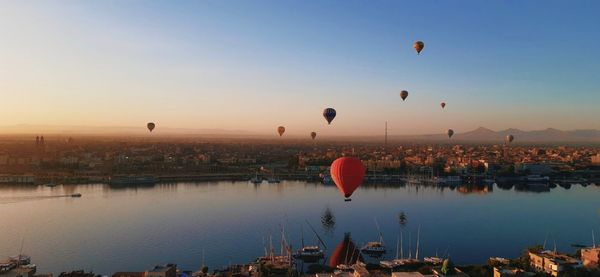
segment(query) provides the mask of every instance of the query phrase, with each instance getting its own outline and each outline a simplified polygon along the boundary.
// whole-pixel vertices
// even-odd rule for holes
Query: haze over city
[[[438,134],[450,127],[461,133],[482,126],[496,130],[511,128],[535,130],[551,127],[565,130],[580,129],[600,129],[598,64],[600,60],[597,11],[600,5],[597,1],[529,1],[472,1],[450,2],[422,1],[378,1],[279,2],[199,1],[170,3],[159,1],[3,1],[0,5],[0,87],[2,106],[0,110],[0,131],[33,131],[26,128],[5,128],[16,125],[57,126],[143,127],[147,121],[155,121],[159,127],[243,131],[275,135],[275,126],[286,125],[288,135],[304,135],[313,130],[326,135],[381,135],[383,122],[388,121],[390,135]],[[336,128],[328,128],[319,113],[328,106],[337,108]],[[425,55],[416,56],[411,46],[414,40],[426,41]],[[398,95],[403,88],[412,93],[405,103]],[[440,101],[448,102],[445,110],[438,109]]]

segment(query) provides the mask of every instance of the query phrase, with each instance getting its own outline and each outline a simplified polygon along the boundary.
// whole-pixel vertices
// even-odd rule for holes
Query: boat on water
[[[28,265],[31,263],[31,259],[30,256],[22,254],[18,255],[9,257],[10,262],[11,262],[17,265],[18,266]]]
[[[48,187],[52,188],[57,186],[57,184],[53,182],[45,184],[46,187]]]
[[[529,175],[525,177],[524,176],[524,181],[531,183],[547,183],[551,180],[550,179],[548,176],[534,175]]]
[[[383,241],[383,237],[378,224],[377,220],[375,218],[375,223],[378,231],[379,237],[379,241],[375,241],[366,243],[361,249],[361,252],[372,257],[378,257],[386,253],[386,248]]]
[[[69,195],[74,198],[78,198],[82,196],[82,194],[80,193],[76,193]]]
[[[250,182],[254,184],[261,184],[263,181],[262,177],[260,177],[259,178],[258,173],[256,173],[255,176],[250,179]]]
[[[117,175],[109,178],[109,184],[112,185],[153,185],[157,182],[157,178],[155,176],[147,175],[138,176],[122,175]]]
[[[268,183],[279,183],[281,182],[280,179],[274,176],[272,176],[267,179]]]
[[[443,263],[444,259],[436,256],[434,257],[425,257],[423,262],[435,265],[439,265]]]
[[[308,221],[306,221],[320,243],[320,244],[308,246],[305,245],[304,242],[303,228],[301,228],[301,247],[298,251],[294,256],[294,258],[301,260],[305,262],[316,262],[324,258],[324,252],[319,245],[323,245],[326,250],[326,247],[323,241],[320,237],[316,231]]]

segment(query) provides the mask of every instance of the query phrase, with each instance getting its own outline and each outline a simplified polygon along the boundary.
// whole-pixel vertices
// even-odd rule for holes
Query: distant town
[[[506,142],[494,144],[477,144],[471,143],[455,144],[448,140],[444,143],[371,143],[298,140],[238,140],[234,139],[212,140],[164,138],[160,139],[124,138],[56,137],[40,135],[1,140],[0,149],[0,184],[32,184],[53,186],[59,184],[104,183],[112,185],[145,185],[162,182],[228,180],[251,180],[255,182],[278,182],[282,180],[301,180],[330,183],[328,168],[334,159],[343,156],[358,156],[367,168],[366,184],[393,184],[416,183],[425,185],[498,184],[522,184],[525,189],[543,190],[558,186],[568,187],[574,184],[587,185],[600,184],[600,147],[596,146],[510,144]]]

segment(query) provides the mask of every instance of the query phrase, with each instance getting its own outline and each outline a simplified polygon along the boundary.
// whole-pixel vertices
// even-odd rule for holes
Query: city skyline
[[[144,126],[149,120],[157,123],[157,133],[163,128],[240,130],[272,135],[279,124],[287,127],[286,134],[298,136],[314,131],[323,136],[379,135],[383,133],[383,123],[388,120],[391,135],[439,134],[450,128],[462,133],[482,126],[495,130],[514,128],[533,130],[551,127],[564,130],[583,129],[600,129],[597,92],[600,55],[594,49],[600,41],[594,29],[599,22],[594,13],[599,4],[592,1],[535,3],[518,1],[441,3],[433,2],[324,2],[181,2],[177,5],[168,5],[163,2],[88,2],[51,1],[42,3],[8,2],[0,3],[0,88],[3,104],[0,114],[0,126],[29,125],[94,126]],[[329,127],[320,113],[327,107],[337,108],[338,116]],[[418,57],[412,48],[414,40],[424,40],[426,49]],[[404,103],[398,94],[404,88],[411,93]],[[449,105],[443,110],[438,105],[443,101]]]

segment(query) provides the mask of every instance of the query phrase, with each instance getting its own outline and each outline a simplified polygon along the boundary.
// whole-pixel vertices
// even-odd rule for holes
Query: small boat
[[[281,182],[277,177],[273,176],[267,179],[268,183],[279,183]]]
[[[46,187],[48,187],[52,188],[57,186],[57,184],[52,182],[50,183],[45,184]]]
[[[386,248],[383,242],[383,237],[378,224],[377,220],[375,218],[375,222],[379,235],[379,241],[369,242],[361,248],[361,252],[362,252],[372,257],[378,257],[386,253]]]
[[[257,173],[256,173],[254,177],[250,179],[250,182],[254,184],[261,184],[263,181],[261,177],[259,177]]]
[[[321,250],[319,246],[305,246],[298,250],[297,254],[294,255],[295,258],[305,261],[317,261],[323,258],[324,258],[324,254],[323,250]]]
[[[425,257],[423,262],[435,265],[439,265],[443,263],[444,259],[436,256],[434,257]]]
[[[315,262],[325,257],[324,252],[320,247],[320,245],[312,246],[305,246],[304,241],[303,228],[301,228],[301,242],[302,246],[294,256],[296,258],[301,260],[305,262]],[[308,221],[306,221],[320,243],[326,250],[326,247],[323,241]]]
[[[386,249],[385,245],[380,241],[376,241],[378,242],[369,242],[364,246],[361,249],[362,252],[370,256],[379,256],[385,254],[386,250]]]
[[[80,193],[75,193],[70,195],[72,196],[70,197],[77,198],[78,198],[82,196],[82,194]]]

